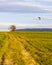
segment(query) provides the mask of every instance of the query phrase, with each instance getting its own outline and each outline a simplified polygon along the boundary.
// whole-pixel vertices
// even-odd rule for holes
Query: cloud
[[[42,0],[48,2],[52,2],[52,0]]]
[[[52,24],[20,24],[20,23],[7,23],[6,21],[5,23],[0,23],[0,27],[4,27],[5,26],[5,27],[10,27],[10,25],[16,25],[17,28],[52,28]],[[5,24],[6,23],[6,24]]]
[[[3,2],[7,0],[5,0],[0,0],[0,2]]]
[[[36,13],[36,12],[42,12],[43,13],[43,12],[52,12],[52,6],[50,6],[48,5],[47,7],[46,5],[43,5],[38,2],[36,2],[32,0],[30,1],[28,0],[26,1],[26,0],[15,0],[15,1],[14,0],[2,0],[2,2],[0,2],[0,11],[3,11],[3,12],[32,12],[33,13],[33,12]],[[48,0],[45,0],[48,1]],[[43,3],[43,0],[42,3]],[[1,1],[1,0],[0,0]],[[40,0],[39,0],[40,1]],[[50,0],[51,1],[51,0]]]
[[[52,28],[52,27],[51,23],[50,25],[46,24],[48,25],[44,24],[23,24],[25,25],[21,24],[19,25],[18,23],[18,27],[23,28]]]

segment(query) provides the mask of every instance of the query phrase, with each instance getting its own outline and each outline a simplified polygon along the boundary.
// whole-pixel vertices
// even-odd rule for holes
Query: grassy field
[[[0,32],[0,65],[52,65],[52,32]]]

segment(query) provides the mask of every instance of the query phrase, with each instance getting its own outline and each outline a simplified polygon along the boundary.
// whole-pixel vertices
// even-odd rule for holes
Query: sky
[[[0,0],[0,30],[4,30],[8,29],[10,25],[16,25],[17,29],[22,28],[52,28],[52,0]],[[38,17],[41,17],[41,20],[38,20]]]

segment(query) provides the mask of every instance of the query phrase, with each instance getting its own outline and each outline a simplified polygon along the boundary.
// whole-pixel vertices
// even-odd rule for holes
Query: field
[[[52,32],[0,32],[0,65],[52,65]]]

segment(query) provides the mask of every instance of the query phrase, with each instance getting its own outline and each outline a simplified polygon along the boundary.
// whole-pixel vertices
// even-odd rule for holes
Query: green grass
[[[23,31],[19,32],[0,32],[0,65],[52,65],[52,32],[24,32],[26,31],[22,32]]]

